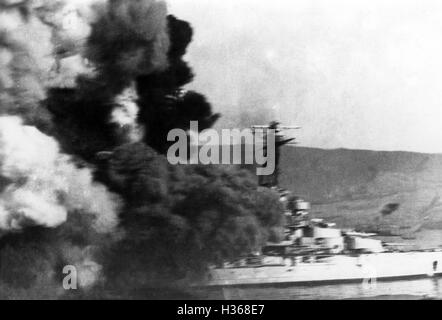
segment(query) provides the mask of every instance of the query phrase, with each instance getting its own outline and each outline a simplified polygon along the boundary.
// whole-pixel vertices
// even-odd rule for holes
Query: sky
[[[170,12],[191,23],[194,29],[194,39],[189,48],[186,58],[194,69],[196,80],[188,87],[206,95],[216,111],[224,115],[217,123],[216,128],[242,128],[276,119],[287,125],[298,124],[303,128],[295,133],[300,145],[309,147],[415,151],[419,152],[442,153],[442,1],[435,0],[175,0],[168,0]]]

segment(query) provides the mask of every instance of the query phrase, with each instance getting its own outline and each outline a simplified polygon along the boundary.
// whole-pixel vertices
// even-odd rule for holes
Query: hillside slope
[[[424,227],[442,228],[442,202],[438,199],[442,194],[442,155],[412,153],[408,152],[389,152],[339,149],[331,150],[297,147],[285,147],[282,152],[280,184],[314,203],[314,210],[317,216],[326,217],[338,222],[342,226],[364,226],[379,223],[387,225],[392,224],[402,227],[415,225],[424,221]],[[382,210],[389,204],[397,205],[397,210],[390,214],[381,214]]]

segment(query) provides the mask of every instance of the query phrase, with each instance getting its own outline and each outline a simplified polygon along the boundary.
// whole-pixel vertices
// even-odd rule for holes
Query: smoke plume
[[[4,270],[5,276],[0,278],[0,282],[8,294],[21,296],[19,288],[32,290],[39,287],[39,279],[44,282],[40,284],[50,288],[57,273],[57,265],[61,260],[78,266],[78,261],[70,261],[66,255],[72,243],[85,238],[76,231],[71,233],[71,239],[48,239],[45,235],[41,241],[41,247],[35,251],[38,256],[18,267],[17,259],[35,246],[32,241],[38,243],[41,231],[32,238],[35,228],[56,229],[69,222],[71,215],[83,215],[88,216],[84,221],[90,223],[91,228],[87,225],[82,225],[85,233],[105,234],[115,230],[118,222],[119,198],[108,192],[105,186],[94,181],[91,167],[84,164],[80,166],[73,157],[63,154],[57,141],[36,127],[47,128],[53,126],[49,112],[40,105],[45,98],[47,86],[59,84],[54,82],[57,65],[57,35],[63,34],[64,30],[60,30],[56,17],[65,9],[66,3],[62,2],[36,1],[0,1],[0,36],[0,146],[0,231],[3,236],[0,240],[4,249],[2,256],[9,252],[3,260],[8,267],[8,260],[12,267],[23,271],[13,278],[20,279],[26,278],[32,268],[33,262],[40,261],[42,268],[37,280],[32,277],[18,285],[5,282],[15,270],[9,268]],[[11,242],[7,232],[20,232],[20,235]],[[54,286],[48,296],[57,296],[59,289]],[[80,274],[80,284],[85,283],[85,274]],[[58,79],[64,78],[58,74]],[[65,33],[64,40],[68,39]]]
[[[111,123],[117,124],[118,136],[122,136],[122,142],[137,142],[142,140],[144,133],[144,129],[141,125],[137,123],[137,120],[139,112],[139,108],[137,103],[138,97],[136,90],[133,85],[123,91],[120,95],[116,96],[115,101],[115,106],[112,112],[111,117]]]
[[[125,88],[138,76],[153,73],[151,72],[164,70],[168,66],[167,54],[169,46],[169,37],[167,31],[167,7],[163,1],[147,0],[124,1],[120,0],[110,0],[107,4],[97,7],[97,21],[92,24],[92,30],[87,42],[86,57],[95,67],[98,74],[91,82],[104,88],[105,92],[114,93],[119,93]]]
[[[148,288],[171,286],[192,276],[203,275],[209,265],[235,259],[257,249],[269,239],[277,239],[281,234],[281,207],[276,194],[269,190],[257,190],[256,179],[247,172],[235,167],[209,166],[171,166],[164,155],[168,147],[167,132],[175,128],[188,129],[190,121],[198,121],[200,130],[211,127],[219,117],[212,109],[208,99],[198,92],[186,91],[185,87],[193,78],[192,70],[183,58],[194,32],[188,23],[168,14],[166,3],[157,0],[13,1],[0,0],[0,261],[0,297],[32,298],[87,297],[115,297],[111,292],[118,292],[117,298],[142,297],[155,298],[158,291]],[[74,266],[78,273],[79,292],[71,293],[62,288],[64,266]]]
[[[56,141],[50,137],[43,134],[34,127],[24,125],[18,117],[0,117],[0,175],[9,181],[0,196],[1,202],[0,228],[5,229],[18,229],[22,227],[22,223],[29,223],[49,227],[54,227],[66,221],[68,213],[79,210],[96,217],[95,227],[101,231],[106,231],[116,226],[116,219],[117,205],[111,195],[107,193],[105,187],[94,182],[91,171],[86,168],[81,169],[76,166],[69,157],[61,153]]]

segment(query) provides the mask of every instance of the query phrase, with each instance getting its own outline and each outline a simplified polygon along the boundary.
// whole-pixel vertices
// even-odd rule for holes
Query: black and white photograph
[[[245,316],[270,316],[270,301],[341,300],[442,300],[442,1],[433,0],[0,0],[0,300],[154,300],[183,301],[169,309],[178,319],[236,315]]]

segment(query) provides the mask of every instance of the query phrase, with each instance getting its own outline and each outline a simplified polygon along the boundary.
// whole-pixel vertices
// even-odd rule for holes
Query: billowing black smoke
[[[55,129],[53,133],[60,138],[68,151],[81,156],[86,159],[91,160],[95,157],[96,152],[111,149],[119,145],[121,141],[114,124],[110,120],[115,106],[114,97],[133,81],[138,95],[137,103],[139,110],[136,120],[138,124],[144,127],[144,136],[141,140],[163,154],[168,148],[167,134],[170,130],[176,128],[189,129],[189,120],[199,121],[199,129],[203,130],[212,126],[219,117],[219,114],[214,114],[208,101],[204,96],[196,92],[183,90],[184,86],[193,80],[192,70],[183,59],[186,49],[192,38],[192,29],[188,23],[170,15],[167,19],[167,26],[170,36],[169,50],[167,52],[167,68],[143,74],[125,73],[125,69],[114,72],[106,70],[114,68],[116,63],[112,60],[106,64],[107,60],[102,57],[105,71],[98,78],[88,79],[84,77],[79,78],[80,85],[75,88],[51,88],[47,104],[48,108],[55,117]],[[112,46],[98,36],[93,42],[106,42],[100,45],[94,44],[98,48],[107,49]],[[108,82],[113,93],[109,92]],[[114,51],[107,50],[108,54]],[[123,77],[118,73],[124,73]],[[130,35],[125,36],[131,39]]]
[[[51,82],[38,82],[33,68],[14,73],[0,85],[24,83],[29,72],[31,86],[42,86],[37,97],[21,92],[10,94],[2,89],[2,113],[19,115],[22,119],[4,119],[9,131],[0,132],[0,170],[1,175],[0,224],[0,297],[76,298],[81,297],[105,298],[154,297],[152,287],[173,287],[178,281],[202,274],[209,265],[236,258],[260,248],[266,241],[280,236],[282,215],[278,197],[270,190],[258,190],[256,180],[250,173],[233,166],[170,165],[164,155],[168,149],[167,134],[173,128],[188,129],[190,121],[198,121],[200,130],[211,127],[219,117],[202,94],[183,89],[193,78],[192,71],[183,58],[192,39],[192,29],[188,23],[170,15],[163,1],[149,0],[96,0],[94,5],[78,17],[87,35],[80,41],[81,47],[75,50],[75,59],[64,52],[70,50],[68,36],[56,34],[57,16],[64,16],[65,1],[57,1],[60,6],[33,7],[32,1],[23,3],[31,18],[40,21],[48,40],[65,39],[49,51],[54,57]],[[76,291],[66,291],[61,287],[64,265],[75,265],[80,271],[80,288]],[[15,72],[14,64],[21,62],[0,53],[0,64]],[[9,147],[17,136],[24,141],[23,153]],[[9,7],[12,19],[22,19],[22,25],[27,26],[29,17],[22,17]],[[13,46],[26,58],[33,50]],[[69,82],[62,74],[69,65],[77,72],[69,72]],[[43,204],[54,213],[50,215],[40,208]],[[26,112],[14,109],[13,104],[19,104]],[[96,154],[109,150],[104,159]],[[12,51],[9,40],[4,43],[8,50]],[[69,58],[56,56],[61,51]]]
[[[109,180],[108,185],[125,198],[127,206],[120,216],[122,228],[126,231],[126,237],[113,246],[106,264],[106,274],[112,279],[116,279],[129,287],[120,286],[119,290],[130,289],[161,283],[172,283],[187,276],[201,275],[209,264],[217,264],[257,250],[269,239],[274,240],[280,236],[281,208],[270,190],[257,191],[256,179],[247,172],[236,167],[208,166],[171,166],[165,158],[143,143],[123,145],[116,149],[108,163]]]

